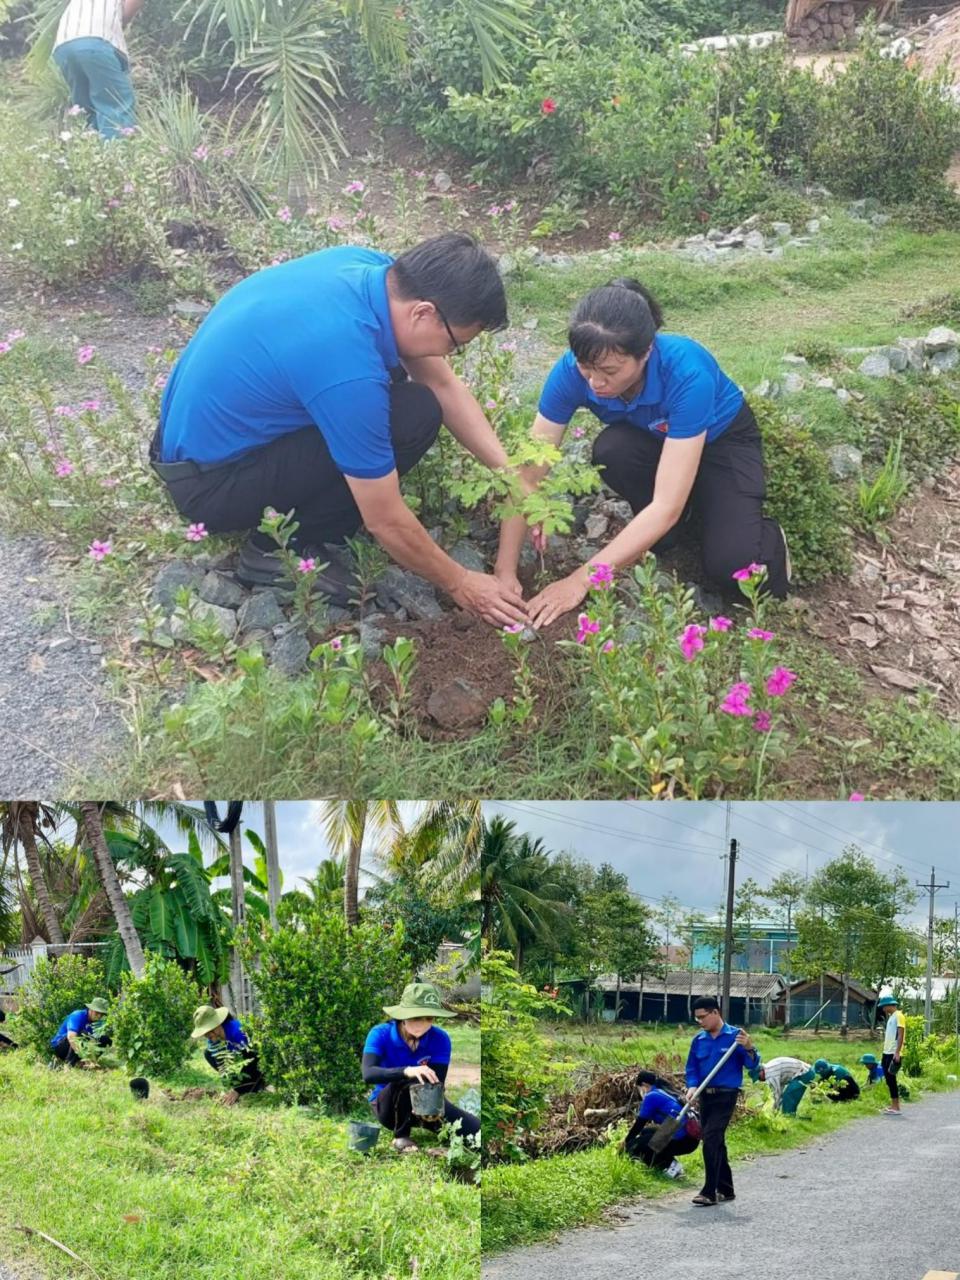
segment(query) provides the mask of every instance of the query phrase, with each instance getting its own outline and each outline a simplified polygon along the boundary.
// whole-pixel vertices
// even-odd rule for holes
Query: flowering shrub
[[[616,597],[607,565],[596,567],[586,608],[579,616],[576,640],[563,643],[580,652],[588,670],[592,704],[611,738],[605,766],[612,773],[628,779],[638,794],[701,797],[748,776],[755,794],[761,795],[765,761],[780,752],[784,743],[782,701],[798,676],[777,661],[776,634],[763,626],[765,566],[750,564],[734,575],[751,608],[746,626],[721,615],[702,623],[694,621],[693,593],[679,584],[666,591],[658,586],[655,557],[650,556],[634,570],[635,590],[632,610]]]

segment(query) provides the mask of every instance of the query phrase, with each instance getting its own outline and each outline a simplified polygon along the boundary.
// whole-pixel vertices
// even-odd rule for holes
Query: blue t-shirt
[[[699,1086],[739,1034],[740,1029],[724,1023],[721,1032],[714,1038],[703,1029],[693,1038],[687,1059],[685,1075],[688,1086],[692,1088]],[[738,1045],[731,1057],[711,1081],[709,1087],[738,1089],[742,1087],[744,1067],[759,1066],[761,1059],[756,1049],[750,1051]]]
[[[682,1109],[682,1105],[680,1101],[665,1091],[654,1087],[643,1098],[638,1113],[638,1119],[646,1121],[650,1121],[658,1125],[662,1123],[667,1119],[678,1115]],[[677,1130],[676,1137],[682,1137],[687,1135],[686,1120]]]
[[[210,1052],[219,1060],[229,1054],[239,1052],[247,1048],[249,1043],[248,1039],[242,1028],[240,1021],[234,1017],[229,1017],[221,1024],[225,1036],[225,1040],[206,1038],[206,1043]]]
[[[176,362],[164,391],[161,406],[161,460],[212,463],[230,460],[314,423],[318,427],[340,472],[356,478],[381,478],[396,469],[390,426],[390,373],[400,362],[389,314],[386,275],[393,258],[365,247],[341,246],[316,252],[254,273],[228,291],[213,308]]]
[[[90,1018],[87,1008],[83,1008],[72,1012],[64,1019],[50,1043],[52,1048],[56,1048],[66,1039],[69,1032],[81,1035],[85,1034],[93,1024],[95,1020]]]
[[[705,432],[708,444],[725,431],[744,404],[744,393],[721,369],[713,355],[695,340],[684,336],[658,333],[654,340],[643,387],[631,401],[597,396],[580,370],[571,351],[567,351],[554,366],[546,380],[540,398],[539,413],[549,421],[566,425],[577,409],[586,407],[605,424],[623,421],[671,439],[693,438]]]
[[[451,1061],[452,1042],[447,1032],[435,1025],[431,1026],[420,1040],[416,1051],[412,1050],[402,1036],[396,1020],[374,1026],[367,1035],[362,1053],[377,1055],[380,1067],[393,1068],[427,1064],[445,1064]],[[374,1086],[367,1098],[372,1102],[386,1086],[382,1083]]]

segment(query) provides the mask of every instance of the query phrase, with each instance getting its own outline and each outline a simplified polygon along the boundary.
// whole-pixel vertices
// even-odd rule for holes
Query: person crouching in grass
[[[88,1003],[85,1007],[72,1012],[64,1019],[50,1043],[55,1059],[69,1067],[80,1066],[91,1068],[97,1065],[83,1054],[87,1045],[95,1044],[99,1047],[107,1047],[112,1041],[104,1032],[103,1022],[110,1007],[105,999],[96,998]]]
[[[206,1039],[204,1057],[210,1066],[220,1074],[227,1073],[234,1094],[238,1096],[263,1090],[266,1086],[256,1052],[251,1049],[249,1040],[238,1019],[231,1015],[229,1008],[205,1005],[197,1009],[194,1015],[194,1029],[190,1037],[195,1040]]]
[[[437,988],[427,983],[413,983],[405,987],[399,1005],[383,1007],[390,1021],[375,1025],[368,1034],[363,1049],[361,1069],[364,1082],[374,1086],[368,1097],[373,1112],[381,1124],[394,1134],[393,1146],[401,1155],[413,1154],[418,1148],[409,1135],[414,1124],[437,1133],[442,1123],[459,1121],[462,1137],[478,1134],[480,1127],[479,1119],[443,1098],[442,1112],[426,1117],[417,1114],[410,1086],[418,1084],[443,1085],[451,1062],[452,1044],[447,1032],[434,1024],[437,1020],[457,1016],[443,1008]]]
[[[636,1078],[642,1097],[636,1120],[625,1140],[625,1153],[650,1167],[663,1171],[669,1178],[678,1178],[685,1172],[677,1157],[692,1153],[699,1144],[699,1138],[694,1131],[698,1124],[687,1117],[669,1143],[659,1152],[654,1152],[649,1143],[659,1125],[671,1117],[679,1115],[682,1105],[669,1083],[651,1071],[641,1070]]]

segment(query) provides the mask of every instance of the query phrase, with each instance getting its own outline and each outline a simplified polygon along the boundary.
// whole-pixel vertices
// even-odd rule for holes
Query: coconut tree
[[[485,829],[480,801],[442,801],[428,803],[397,849],[397,856],[404,856],[414,867],[424,886],[429,886],[437,898],[451,904],[475,898],[479,895],[481,860]]]
[[[322,827],[335,856],[345,856],[344,897],[344,915],[348,927],[354,927],[358,922],[358,891],[361,853],[366,838],[370,838],[374,843],[373,856],[384,856],[395,836],[402,828],[398,803],[392,800],[372,801],[331,800],[323,802]]]
[[[98,875],[110,904],[131,970],[138,977],[142,975],[145,965],[144,952],[133,921],[130,905],[125,897],[115,865],[109,851],[105,837],[100,807],[95,801],[80,802],[79,809],[84,831],[93,855]]]
[[[551,877],[549,856],[541,841],[516,832],[515,824],[498,816],[482,826],[480,888],[481,914],[481,937],[491,949],[511,949],[514,953],[516,970],[520,971],[525,946],[534,942],[549,945],[553,940],[553,928],[569,910],[561,898],[563,890]]]
[[[0,803],[0,839],[5,850],[11,842],[18,842],[23,851],[31,884],[50,944],[64,944],[63,932],[48,889],[37,846],[37,834],[42,823],[51,821],[51,810],[35,801],[11,801]]]

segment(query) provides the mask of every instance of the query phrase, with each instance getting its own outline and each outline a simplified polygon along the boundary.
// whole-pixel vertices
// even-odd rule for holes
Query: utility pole
[[[264,816],[264,831],[266,854],[269,915],[271,927],[276,930],[278,922],[277,914],[281,890],[276,821],[275,802],[267,799],[263,802]]]
[[[732,838],[729,845],[729,858],[727,870],[727,887],[722,995],[722,1012],[725,1020],[729,1017],[732,958],[734,941],[733,923],[734,915],[735,878],[735,867],[738,847],[737,840]]]
[[[931,1033],[932,1019],[932,988],[934,937],[934,911],[935,893],[940,889],[949,888],[949,882],[942,884],[937,884],[935,878],[935,867],[932,867],[929,885],[916,881],[916,887],[924,889],[928,892],[929,900],[925,1004],[925,1033],[928,1037]]]

